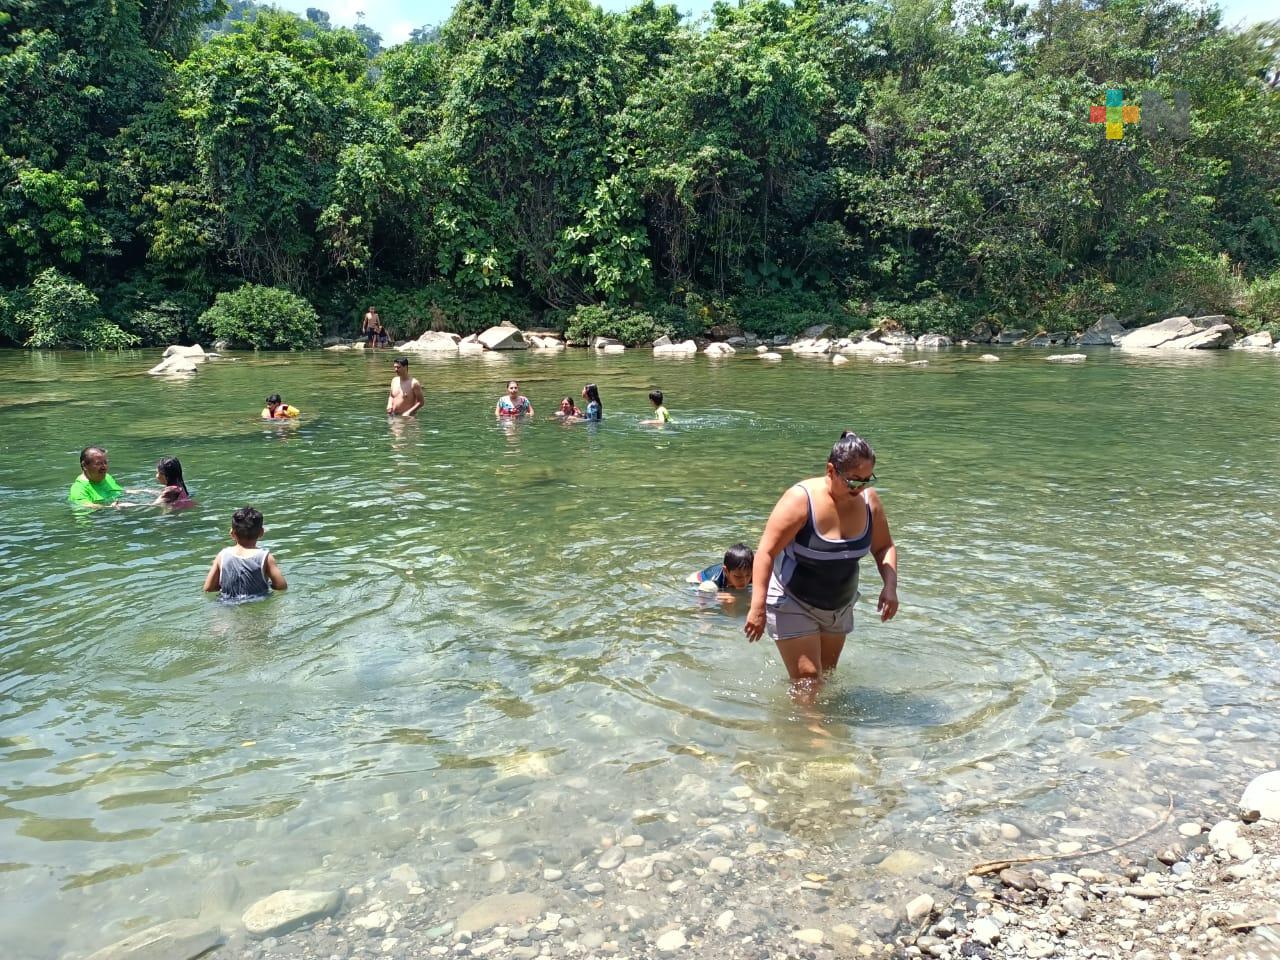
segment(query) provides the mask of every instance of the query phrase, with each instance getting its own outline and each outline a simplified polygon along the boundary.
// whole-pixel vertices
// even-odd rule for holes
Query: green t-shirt
[[[671,417],[665,405],[659,405],[655,410],[655,418],[661,423],[666,423],[673,422]]]
[[[121,495],[122,489],[110,474],[106,474],[102,482],[94,484],[82,475],[72,484],[68,494],[68,500],[74,504],[100,504],[109,503]]]

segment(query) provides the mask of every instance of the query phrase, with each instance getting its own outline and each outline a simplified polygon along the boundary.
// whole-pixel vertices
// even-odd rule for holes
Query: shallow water
[[[962,350],[930,355],[927,369],[806,359],[654,359],[643,350],[618,357],[525,354],[412,362],[428,400],[418,421],[389,423],[382,413],[392,355],[235,356],[176,384],[143,376],[155,356],[0,353],[0,938],[8,958],[43,958],[92,950],[150,922],[190,914],[235,917],[253,898],[281,887],[357,882],[393,857],[418,862],[427,882],[486,883],[491,858],[506,863],[508,887],[554,863],[567,865],[659,808],[693,810],[744,782],[768,800],[747,811],[765,833],[827,843],[846,853],[853,883],[874,849],[946,850],[972,826],[1132,803],[1163,807],[1165,791],[1228,796],[1276,756],[1280,571],[1280,361],[1234,353],[1169,359],[1094,351],[1085,365],[1045,364],[1043,352],[1006,351],[995,365]],[[739,538],[754,543],[774,501],[790,482],[819,472],[825,452],[843,427],[859,429],[877,448],[879,487],[900,551],[902,614],[886,626],[873,616],[879,579],[867,568],[856,628],[835,681],[811,714],[792,707],[773,648],[742,638],[743,606],[722,609],[681,582]],[[78,517],[62,502],[85,443],[108,446],[113,474],[125,487],[148,488],[159,456],[180,456],[199,507],[169,514],[143,508]],[[259,505],[290,591],[234,607],[201,595],[200,583],[238,505]],[[545,417],[587,380],[600,383],[607,420],[565,427]],[[535,423],[496,425],[490,411],[512,375],[540,412]],[[678,425],[661,431],[639,426],[651,386],[662,386]],[[262,396],[278,391],[305,414],[296,425],[257,422]],[[491,831],[481,857],[457,840]]]

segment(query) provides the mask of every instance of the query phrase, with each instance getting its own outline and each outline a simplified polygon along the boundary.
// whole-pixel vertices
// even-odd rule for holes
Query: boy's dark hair
[[[754,560],[754,552],[752,548],[743,543],[737,543],[726,550],[723,560],[723,567],[727,570],[748,569],[752,568]]]
[[[263,514],[252,506],[246,506],[239,509],[233,514],[232,523],[233,530],[237,535],[246,539],[258,539],[263,532]]]
[[[395,366],[396,365],[402,366],[407,369],[409,365],[409,361],[406,357],[400,356],[402,357],[396,357],[393,362]]]
[[[649,393],[649,400],[656,405],[662,405],[664,399],[663,392],[659,389],[655,389]]]
[[[275,393],[268,396],[265,401],[267,406],[276,405],[281,405],[283,401],[280,394]]]

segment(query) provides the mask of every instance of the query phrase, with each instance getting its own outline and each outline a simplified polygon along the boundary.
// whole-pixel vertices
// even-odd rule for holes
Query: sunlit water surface
[[[428,401],[418,421],[389,423],[382,413],[391,355],[234,356],[176,384],[144,376],[155,355],[0,354],[0,938],[10,959],[90,951],[146,923],[196,913],[220,889],[228,914],[280,886],[357,882],[391,857],[419,862],[428,881],[485,870],[455,839],[499,823],[508,849],[486,851],[533,875],[543,862],[571,864],[608,834],[630,832],[637,808],[674,808],[745,782],[771,799],[756,819],[765,836],[816,834],[845,852],[855,880],[868,845],[912,848],[930,843],[923,821],[943,830],[1106,802],[1159,804],[1165,791],[1231,794],[1276,753],[1280,544],[1280,361],[1231,353],[1173,359],[1094,352],[1083,366],[1046,364],[1043,353],[1007,351],[998,365],[961,351],[932,355],[928,368],[793,359],[657,360],[638,350],[621,357],[513,355],[413,362]],[[681,580],[739,538],[754,543],[778,494],[816,472],[843,427],[859,429],[877,448],[879,487],[900,550],[902,614],[886,626],[873,617],[879,580],[867,569],[856,629],[837,676],[810,717],[791,707],[772,645],[744,642],[743,613],[696,596]],[[158,457],[180,455],[199,508],[168,514],[148,508],[77,517],[63,501],[82,445],[108,446],[113,473],[126,487],[149,488]],[[234,607],[201,594],[201,580],[239,505],[259,505],[290,591]],[[545,416],[586,381],[599,382],[608,419],[565,428]],[[539,410],[536,422],[497,426],[490,412],[511,375]],[[299,424],[263,425],[255,417],[265,394],[278,391],[305,412]],[[650,387],[661,386],[678,425],[661,431],[641,427]]]

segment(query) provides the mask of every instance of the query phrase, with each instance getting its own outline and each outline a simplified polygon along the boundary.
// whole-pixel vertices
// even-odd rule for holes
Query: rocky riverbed
[[[574,862],[527,864],[491,859],[484,868],[448,879],[424,863],[403,862],[344,889],[284,889],[252,903],[233,924],[198,918],[162,923],[94,954],[93,960],[214,957],[260,960],[344,960],[348,958],[489,957],[499,960],[569,957],[839,958],[843,957],[1030,958],[1280,958],[1280,771],[1255,778],[1238,803],[1175,798],[1134,805],[1122,813],[1135,832],[1117,839],[1102,823],[1080,820],[1082,810],[1062,811],[1034,829],[1008,822],[979,824],[951,841],[973,861],[963,869],[918,850],[875,851],[858,864],[821,839],[821,830],[800,831],[800,836],[764,838],[755,813],[761,798],[745,785],[722,800],[722,816],[698,816],[696,837],[672,844],[670,826],[680,815],[657,808],[636,811],[637,833],[608,838]],[[481,855],[500,840],[497,830],[453,841]],[[983,861],[981,854],[996,851],[1005,859]]]

